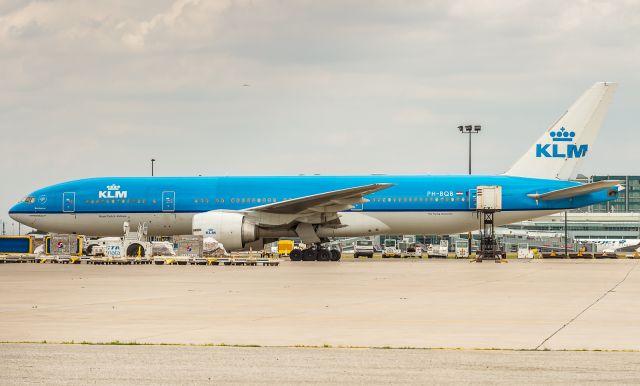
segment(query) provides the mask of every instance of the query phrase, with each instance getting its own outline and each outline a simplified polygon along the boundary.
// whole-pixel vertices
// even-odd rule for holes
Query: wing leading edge
[[[373,184],[338,190],[321,193],[269,204],[246,209],[245,211],[252,211],[276,214],[302,214],[306,212],[335,212],[349,209],[354,205],[368,201],[363,197],[365,196],[391,187],[395,184],[385,183],[376,183]]]

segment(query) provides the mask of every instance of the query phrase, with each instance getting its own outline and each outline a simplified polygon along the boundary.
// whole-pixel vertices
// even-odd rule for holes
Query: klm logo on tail
[[[558,132],[553,131],[549,134],[552,139],[553,144],[536,144],[536,157],[539,158],[543,157],[548,158],[580,158],[586,156],[588,149],[588,144],[578,145],[573,143],[575,135],[574,131],[568,132],[563,126]]]

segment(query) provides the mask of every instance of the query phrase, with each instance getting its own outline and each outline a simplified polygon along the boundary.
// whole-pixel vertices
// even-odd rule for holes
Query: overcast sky
[[[275,1],[128,0],[124,1],[26,1],[4,0],[0,2],[0,87],[2,183],[0,187],[0,218],[8,221],[7,208],[32,190],[60,181],[94,176],[149,175],[151,157],[156,158],[156,175],[221,175],[419,173],[467,173],[467,139],[455,130],[462,123],[483,124],[483,132],[475,138],[474,173],[503,173],[579,95],[596,81],[621,82],[600,136],[581,172],[588,174],[640,174],[637,154],[640,135],[640,1]]]

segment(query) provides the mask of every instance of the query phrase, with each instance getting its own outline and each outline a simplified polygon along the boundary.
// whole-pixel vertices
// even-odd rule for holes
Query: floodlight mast
[[[468,174],[471,175],[472,171],[472,165],[471,161],[472,159],[471,155],[472,155],[471,151],[472,145],[472,138],[471,134],[475,133],[476,134],[481,131],[481,125],[462,125],[457,127],[460,133],[464,134],[469,133],[468,146]],[[470,231],[468,234],[468,253],[471,257],[472,241],[472,236]],[[471,200],[471,197],[468,198]]]
[[[461,134],[469,134],[469,138],[468,143],[469,143],[468,150],[468,173],[470,176],[472,172],[471,153],[472,143],[471,134],[475,134],[480,133],[481,129],[481,125],[462,125],[457,127]]]

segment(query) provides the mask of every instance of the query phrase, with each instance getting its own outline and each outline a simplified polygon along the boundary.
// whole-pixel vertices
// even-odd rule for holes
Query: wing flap
[[[393,184],[385,183],[376,183],[362,186],[321,193],[269,204],[246,209],[246,211],[251,211],[266,212],[276,214],[298,214],[310,210],[317,212],[321,211],[326,212],[332,212],[339,208],[343,210],[349,209],[351,205],[365,202],[364,196],[393,186]]]
[[[562,189],[557,190],[540,194],[527,194],[530,198],[543,201],[562,199],[584,195],[595,192],[618,185],[620,185],[625,181],[619,180],[604,180],[591,183],[584,184]]]

